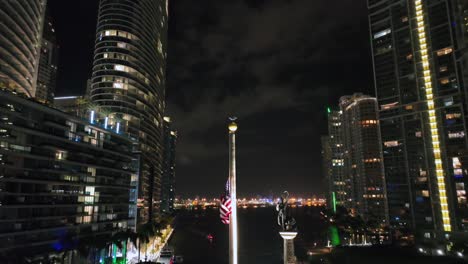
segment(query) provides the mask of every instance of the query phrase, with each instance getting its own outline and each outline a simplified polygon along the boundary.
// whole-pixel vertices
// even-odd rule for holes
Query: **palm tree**
[[[83,117],[85,114],[83,110],[83,108],[87,108],[88,103],[89,105],[89,100],[87,98],[81,97],[82,98],[78,98],[76,102],[77,106],[77,116]]]

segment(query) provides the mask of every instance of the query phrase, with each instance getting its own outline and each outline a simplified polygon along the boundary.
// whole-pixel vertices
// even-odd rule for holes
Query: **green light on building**
[[[335,192],[332,192],[332,199],[333,213],[337,214],[336,213],[336,196]]]
[[[334,246],[339,246],[341,243],[338,230],[336,226],[333,225],[332,227],[331,225],[329,229],[330,235],[331,244]]]
[[[329,107],[327,107],[327,113],[330,114],[331,112],[331,108]]]

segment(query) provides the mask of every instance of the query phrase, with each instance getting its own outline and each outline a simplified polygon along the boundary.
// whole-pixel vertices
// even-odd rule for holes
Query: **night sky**
[[[238,196],[279,194],[283,189],[297,195],[323,195],[326,191],[321,168],[320,135],[326,134],[326,107],[336,105],[340,96],[357,92],[373,94],[373,81],[370,54],[366,0],[344,0],[314,1],[310,0],[171,0],[170,5],[167,76],[167,110],[179,134],[177,150],[176,186],[177,194],[183,197],[198,195],[216,198],[222,193],[228,172],[227,116],[234,115],[238,117]],[[83,93],[91,73],[98,0],[83,0],[77,1],[49,0],[50,14],[55,21],[60,49],[59,79],[57,95],[71,95]]]

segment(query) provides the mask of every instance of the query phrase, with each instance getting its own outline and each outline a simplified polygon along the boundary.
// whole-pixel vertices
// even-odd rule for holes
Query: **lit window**
[[[397,106],[398,104],[398,102],[394,102],[392,103],[381,105],[381,109],[384,110],[390,109]]]
[[[403,16],[402,18],[401,16],[401,20],[403,23],[408,22],[408,17],[407,16]]]
[[[118,42],[117,45],[117,47],[122,48],[127,48],[127,44],[123,42]]]
[[[453,105],[454,101],[453,102],[453,97],[447,97],[449,98],[445,98],[443,99],[444,105],[444,106],[448,106]]]
[[[67,151],[57,150],[55,154],[55,158],[58,160],[62,160],[66,159],[67,155]]]
[[[128,71],[128,67],[123,65],[114,65],[114,70],[121,71],[129,72]]]
[[[450,113],[446,114],[446,119],[456,119],[461,118],[461,113]]]
[[[445,66],[440,66],[439,68],[439,72],[446,72],[448,69],[448,67],[444,65]]]
[[[441,49],[437,51],[436,50],[437,56],[441,56],[446,55],[452,53],[453,49],[449,47]]]
[[[124,88],[124,84],[123,83],[115,82],[113,84],[113,88],[122,89]]]
[[[117,35],[117,31],[115,30],[106,30],[104,34],[106,36],[115,36]]]
[[[458,157],[453,157],[452,160],[453,168],[461,168],[461,163]]]
[[[384,142],[384,145],[387,147],[395,147],[399,145],[397,140],[393,140],[395,141],[388,141]]]
[[[391,33],[391,29],[387,29],[380,31],[374,34],[374,39],[377,39],[382,37]]]
[[[445,77],[446,78],[443,78],[439,80],[442,85],[448,84],[449,82],[449,78]]]
[[[450,139],[459,138],[463,138],[465,135],[464,131],[458,131],[456,132],[449,132],[448,134],[448,138]]]

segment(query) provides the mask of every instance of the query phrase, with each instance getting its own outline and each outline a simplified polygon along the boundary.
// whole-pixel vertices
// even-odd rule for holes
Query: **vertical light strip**
[[[425,91],[427,102],[431,137],[436,171],[437,187],[439,194],[439,200],[441,208],[441,213],[444,231],[451,232],[451,227],[445,184],[444,174],[442,166],[437,119],[434,107],[432,81],[426,39],[425,24],[421,0],[414,0],[417,26],[417,35],[419,42],[419,47],[423,69],[423,75]]]
[[[332,192],[332,199],[333,213],[336,213],[336,196],[335,192]]]

